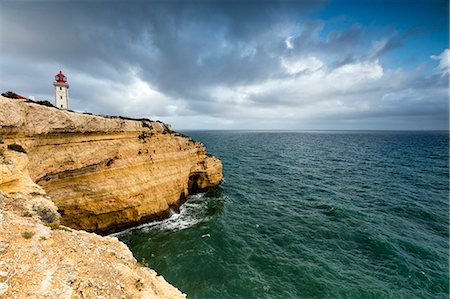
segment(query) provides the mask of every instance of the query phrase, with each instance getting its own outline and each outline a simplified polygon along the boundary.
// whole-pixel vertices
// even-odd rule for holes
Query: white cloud
[[[383,78],[384,73],[383,68],[378,61],[366,61],[344,65],[332,70],[328,69],[320,60],[314,57],[309,57],[290,64],[282,59],[282,65],[290,76],[272,79],[254,84],[243,85],[231,88],[224,86],[217,87],[212,94],[215,101],[234,108],[227,111],[227,118],[253,120],[257,123],[282,121],[289,122],[297,122],[314,121],[320,119],[332,119],[344,115],[350,116],[360,113],[369,113],[383,95],[382,90],[393,86]],[[310,72],[301,72],[308,69]],[[390,76],[396,73],[391,72]]]
[[[322,61],[313,56],[308,57],[295,60],[290,60],[283,57],[281,59],[281,65],[285,70],[288,74],[296,74],[305,71],[309,71],[313,72],[316,71],[322,67],[323,65]]]
[[[152,86],[147,82],[136,76],[131,83],[125,86],[120,91],[116,91],[122,100],[123,108],[122,108],[125,113],[131,115],[140,115],[144,117],[149,115],[157,118],[170,116],[178,114],[182,114],[186,111],[186,106],[184,101],[169,96],[159,91],[153,86]]]
[[[435,60],[439,60],[439,65],[434,69],[442,76],[450,74],[450,49],[445,49],[441,54],[436,56],[434,55],[431,56],[431,59]]]
[[[348,64],[341,66],[333,71],[327,75],[327,79],[331,85],[335,87],[338,90],[360,90],[364,85],[373,81],[379,80],[383,75],[383,69],[378,60],[374,61],[370,61]]]
[[[88,74],[79,73],[71,77],[74,86],[81,86],[81,81],[88,90],[95,90],[89,95],[94,101],[85,101],[86,105],[82,106],[80,109],[97,113],[117,114],[136,117],[149,117],[155,119],[168,117],[174,115],[187,113],[186,102],[180,99],[174,98],[163,93],[149,83],[141,79],[135,71],[131,70],[123,75],[124,81],[119,83],[100,78],[93,77]],[[78,100],[73,97],[72,102]],[[89,82],[89,86],[86,86],[86,82]]]
[[[294,49],[294,47],[291,41],[293,37],[291,36],[285,39],[285,44],[287,49]]]
[[[324,100],[328,98],[333,98],[339,95],[356,92],[356,91],[363,92],[372,88],[372,84],[376,84],[383,76],[383,68],[378,61],[370,61],[348,64],[344,65],[332,70],[327,70],[320,61],[314,58],[308,60],[304,60],[293,65],[283,65],[292,76],[285,78],[272,79],[256,84],[241,86],[238,88],[239,94],[236,94],[232,97],[246,97],[254,99],[263,98],[270,101],[269,98],[273,98],[274,102],[290,103],[298,105],[303,105]],[[297,73],[305,69],[315,71],[309,72]]]

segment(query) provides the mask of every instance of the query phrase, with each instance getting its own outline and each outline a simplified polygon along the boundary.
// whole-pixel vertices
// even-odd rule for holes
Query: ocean
[[[223,160],[224,182],[217,190],[191,196],[183,206],[168,219],[151,223],[120,233],[117,237],[128,245],[137,259],[155,270],[169,282],[192,298],[449,298],[449,132],[378,132],[346,131],[278,132],[240,131],[194,131],[183,132],[206,145],[208,152]]]

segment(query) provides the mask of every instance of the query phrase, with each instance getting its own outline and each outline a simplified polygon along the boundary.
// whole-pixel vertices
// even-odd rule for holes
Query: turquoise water
[[[218,191],[192,196],[178,213],[174,213],[171,218],[120,234],[119,238],[128,244],[138,260],[142,260],[191,298],[448,298],[449,286],[449,140],[448,132],[258,132],[225,131],[221,132],[185,132],[206,145],[209,152],[221,158],[224,168],[224,182]]]

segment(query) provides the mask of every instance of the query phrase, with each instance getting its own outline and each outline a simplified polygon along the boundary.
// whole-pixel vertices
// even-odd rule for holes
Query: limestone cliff
[[[55,205],[46,194],[44,190],[30,179],[28,171],[28,156],[20,151],[20,147],[8,148],[0,143],[0,188],[10,194],[0,191],[0,298],[60,299],[83,298],[186,298],[183,294],[151,270],[138,264],[127,247],[115,238],[99,236],[93,233],[73,230],[60,225],[60,216]]]
[[[57,206],[63,224],[73,228],[99,232],[115,230],[134,225],[152,218],[164,216],[170,209],[179,205],[189,194],[216,186],[222,181],[222,164],[218,159],[206,154],[205,148],[202,144],[180,134],[171,131],[169,127],[161,122],[97,116],[66,111],[31,103],[18,101],[0,97],[0,135],[3,139],[2,147],[15,146],[27,153],[17,153],[17,167],[22,167],[27,174],[23,177],[14,177],[9,167],[0,168],[0,190],[6,192],[16,191],[33,181],[43,188]],[[25,160],[29,161],[25,167]]]
[[[164,215],[171,207],[179,205],[190,192],[201,191],[218,185],[222,178],[222,166],[220,161],[206,153],[203,145],[179,134],[172,132],[168,126],[159,122],[104,117],[76,113],[0,97],[0,298],[185,298],[184,294],[169,284],[152,270],[138,264],[127,247],[117,239],[70,229],[64,225],[77,229],[101,232],[133,225],[151,218]]]

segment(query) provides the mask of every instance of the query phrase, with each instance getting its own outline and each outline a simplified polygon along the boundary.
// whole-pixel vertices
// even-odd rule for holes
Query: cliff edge
[[[17,178],[1,172],[0,190],[7,193],[20,191],[20,184],[26,184],[29,179],[44,189],[56,206],[61,217],[61,223],[72,228],[98,232],[108,232],[136,225],[154,218],[163,217],[173,208],[178,207],[189,194],[206,190],[219,184],[222,179],[222,163],[216,158],[206,154],[206,149],[202,144],[171,130],[169,126],[157,121],[128,119],[119,117],[108,117],[77,113],[27,102],[0,97],[0,135],[3,140],[3,148],[14,148],[26,156],[28,177]]]
[[[157,217],[162,217],[171,209],[181,204],[189,194],[217,186],[222,181],[222,164],[217,158],[207,155],[203,145],[185,136],[174,132],[165,124],[148,120],[135,120],[118,117],[107,117],[76,113],[33,103],[0,97],[0,298],[185,298],[184,294],[172,286],[154,271],[137,263],[127,246],[114,237],[104,237],[78,229],[99,232],[105,232],[127,227]]]
[[[17,146],[8,147],[0,143],[0,196],[0,298],[60,299],[83,298],[186,298],[181,292],[172,286],[154,271],[138,264],[127,247],[116,238],[110,237],[102,237],[93,233],[73,230],[60,224],[60,215],[57,207],[46,194],[43,189],[31,180],[28,169],[29,163],[27,155]]]

